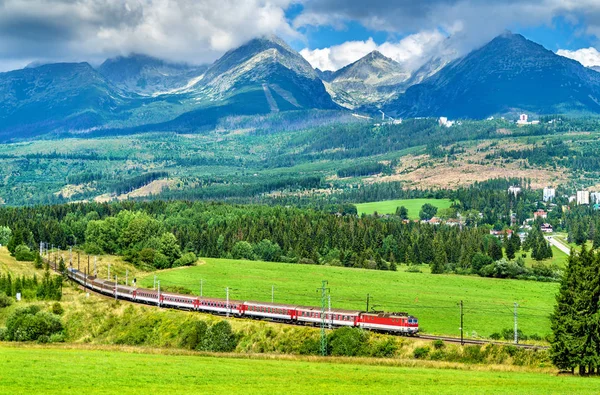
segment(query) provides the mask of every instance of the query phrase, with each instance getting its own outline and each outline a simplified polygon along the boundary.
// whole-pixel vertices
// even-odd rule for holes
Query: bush
[[[0,308],[4,308],[9,306],[12,305],[13,301],[14,300],[10,297],[5,294],[7,293],[1,292],[0,295]]]
[[[370,356],[377,357],[393,357],[396,353],[398,349],[398,346],[394,339],[387,339],[384,341],[376,344],[372,347],[372,351],[370,352]]]
[[[206,335],[203,341],[201,349],[206,351],[219,352],[231,352],[236,348],[238,340],[236,335],[233,332],[231,326],[228,321],[223,320],[213,325],[206,331]]]
[[[201,348],[202,344],[207,332],[208,326],[204,321],[195,321],[190,323],[182,329],[183,334],[180,343],[180,347],[188,349],[193,350]]]
[[[490,335],[490,339],[495,340],[499,340],[501,339],[501,335],[499,333],[495,332]]]
[[[14,256],[17,261],[34,261],[35,258],[35,254],[30,250],[28,246],[21,244],[15,248]]]
[[[328,342],[329,354],[337,356],[353,356],[364,355],[364,346],[368,338],[368,333],[359,328],[344,327],[335,330],[329,335]]]
[[[17,309],[7,320],[6,340],[11,341],[43,341],[48,340],[51,335],[61,332],[63,328],[58,316],[50,313],[41,311],[38,306],[29,306],[29,307]]]
[[[163,254],[159,252],[156,252],[154,256],[153,266],[158,269],[165,269],[170,267],[170,263],[168,257]]]
[[[197,259],[196,255],[192,252],[190,252],[185,254],[180,258],[178,259],[173,263],[173,267],[190,266],[195,264],[197,260]]]
[[[234,244],[231,252],[234,259],[241,259],[252,260],[255,258],[252,245],[245,241],[239,241]]]
[[[435,350],[439,350],[444,348],[445,347],[445,343],[441,340],[436,340],[432,343]]]
[[[428,356],[430,351],[429,347],[418,347],[413,351],[413,355],[415,359],[424,359]]]
[[[51,312],[56,315],[61,315],[64,313],[64,309],[60,303],[57,302],[52,305]]]

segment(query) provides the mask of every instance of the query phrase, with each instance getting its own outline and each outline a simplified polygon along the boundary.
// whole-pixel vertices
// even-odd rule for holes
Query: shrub
[[[0,341],[5,341],[6,339],[7,329],[5,328],[0,328]]]
[[[501,338],[501,337],[500,333],[495,332],[490,335],[490,339],[495,340],[500,340]]]
[[[173,267],[190,266],[195,264],[197,260],[197,259],[196,255],[192,252],[190,252],[185,254],[180,258],[178,259],[173,263]]]
[[[253,260],[255,257],[252,245],[245,241],[239,241],[234,244],[231,252],[234,259],[240,259]]]
[[[9,306],[12,305],[13,301],[14,300],[10,297],[5,294],[7,293],[1,292],[0,295],[0,308],[4,308]]]
[[[205,337],[208,327],[208,325],[203,321],[195,321],[188,324],[182,331],[183,332],[182,337],[180,341],[180,347],[193,350],[201,348],[202,343]]]
[[[6,340],[13,341],[43,341],[47,338],[40,338],[44,336],[48,338],[53,334],[61,332],[63,328],[58,316],[50,313],[41,311],[38,306],[29,306],[29,307],[18,309],[7,318],[7,325]]]
[[[429,347],[418,347],[413,351],[413,355],[415,359],[424,359],[428,356],[430,351]]]
[[[329,348],[329,354],[337,356],[354,356],[363,355],[365,351],[364,346],[368,338],[368,333],[359,328],[344,327],[334,330],[329,336],[328,342]]]
[[[60,303],[57,302],[52,305],[51,312],[56,315],[61,315],[64,313],[64,309]]]
[[[163,254],[159,252],[156,252],[154,256],[153,266],[158,269],[165,269],[170,267],[170,265],[169,258]]]
[[[35,254],[30,250],[28,246],[21,244],[15,248],[14,256],[17,261],[34,261],[35,257]]]
[[[439,350],[444,348],[445,347],[445,343],[441,340],[436,340],[432,343],[435,350]]]
[[[231,352],[236,348],[238,340],[236,335],[233,332],[231,326],[228,321],[223,320],[213,325],[206,331],[206,335],[203,341],[201,349],[206,351],[219,352]]]
[[[387,339],[374,345],[371,350],[370,355],[374,357],[390,357],[394,356],[398,349],[398,346],[394,339]]]

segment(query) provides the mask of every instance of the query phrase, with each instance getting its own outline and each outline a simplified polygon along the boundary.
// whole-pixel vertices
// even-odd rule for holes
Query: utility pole
[[[367,294],[366,303],[366,311],[368,314],[369,310],[370,296],[370,295],[371,294]]]
[[[271,298],[271,302],[274,303],[274,285],[272,285],[272,289],[271,296],[272,296]]]
[[[160,308],[160,280],[158,280],[157,283],[158,288],[158,292],[157,295],[158,299],[157,303]]]
[[[115,276],[115,301],[116,301],[118,297],[117,296],[117,291],[118,279],[116,274]]]
[[[515,301],[514,306],[514,343],[517,344],[518,344],[518,330],[517,311],[518,305]]]
[[[126,269],[126,279],[125,284],[127,287],[128,283],[128,269]]]
[[[328,294],[328,305],[329,323],[329,329],[332,329],[332,321],[331,304],[331,296],[332,295]]]
[[[87,259],[87,274],[90,274],[90,257],[88,254]]]
[[[108,263],[108,267],[107,280],[110,280],[110,263]]]
[[[78,267],[78,272],[80,269],[80,251],[77,251],[77,255]]]
[[[460,304],[460,331],[461,341],[461,345],[464,345],[463,328],[463,320],[464,316],[463,311],[463,302],[461,299]]]
[[[97,256],[94,256],[94,277],[97,277]]]
[[[39,253],[42,258],[43,256],[43,242],[40,242],[39,247]]]
[[[226,287],[226,316],[229,317],[229,287]]]
[[[155,274],[153,284],[153,290],[157,290],[156,289],[157,276]]]
[[[327,355],[327,340],[325,331],[326,323],[326,313],[325,315],[327,295],[329,288],[325,286],[328,286],[328,281],[323,279],[321,288],[316,289],[321,292],[321,322],[320,326],[321,330],[321,355],[323,356]]]
[[[70,245],[69,250],[69,266],[72,267],[72,248]]]
[[[203,297],[203,279],[200,279],[200,297]]]

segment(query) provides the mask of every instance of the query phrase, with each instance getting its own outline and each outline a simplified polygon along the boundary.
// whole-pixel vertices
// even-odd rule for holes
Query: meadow
[[[370,309],[408,312],[419,319],[421,329],[428,333],[458,336],[460,323],[459,301],[463,300],[465,335],[486,337],[513,326],[513,302],[519,303],[519,328],[527,335],[536,334],[542,336],[550,334],[549,316],[554,306],[558,284],[518,280],[510,280],[452,275],[431,275],[427,267],[423,266],[420,273],[406,272],[406,266],[400,266],[398,272],[380,271],[335,267],[206,258],[197,266],[160,271],[156,275],[162,287],[181,287],[198,296],[202,285],[203,295],[222,298],[226,297],[226,287],[230,288],[230,299],[269,301],[273,298],[274,302],[317,306],[322,303],[317,289],[323,280],[327,280],[333,307],[366,310],[366,298],[370,296]],[[139,282],[141,286],[152,288],[155,274],[148,274]]]
[[[453,202],[448,199],[401,199],[399,200],[391,200],[356,204],[357,210],[359,215],[365,214],[370,215],[376,212],[379,214],[391,214],[395,213],[397,208],[402,206],[406,207],[408,211],[408,215],[410,219],[419,219],[419,213],[423,205],[427,203],[431,204],[439,209],[449,208]]]
[[[495,367],[480,367],[430,362],[381,360],[375,363],[371,360],[342,358],[336,359],[273,357],[221,357],[191,353],[173,353],[165,350],[118,348],[93,349],[82,347],[31,347],[18,348],[0,344],[0,358],[3,368],[0,374],[0,393],[12,394],[25,393],[109,393],[132,394],[148,392],[179,394],[202,393],[364,393],[398,393],[441,394],[452,393],[477,394],[554,393],[587,394],[600,392],[600,381],[578,377],[560,376],[543,371],[533,371]]]

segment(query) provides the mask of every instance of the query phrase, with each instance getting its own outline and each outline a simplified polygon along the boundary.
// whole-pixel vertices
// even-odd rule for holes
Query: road
[[[551,244],[563,252],[568,255],[570,255],[570,247],[557,240],[552,236],[545,236],[546,240]]]

